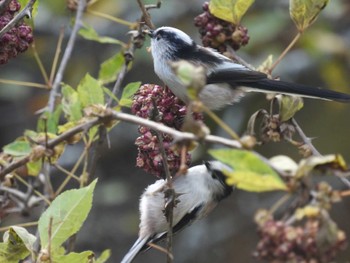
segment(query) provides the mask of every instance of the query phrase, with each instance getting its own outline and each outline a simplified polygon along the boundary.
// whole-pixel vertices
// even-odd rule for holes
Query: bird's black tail
[[[269,79],[263,79],[258,81],[246,82],[240,82],[236,84],[252,88],[251,91],[262,92],[269,92],[286,94],[291,95],[297,95],[305,97],[316,98],[320,99],[336,101],[346,103],[350,103],[350,95],[343,93],[325,89],[323,89],[306,85],[286,82],[285,81],[281,81]]]

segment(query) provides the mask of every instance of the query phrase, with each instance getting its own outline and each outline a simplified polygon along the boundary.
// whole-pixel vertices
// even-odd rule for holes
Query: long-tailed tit
[[[232,171],[232,169],[219,161],[209,161],[202,165],[198,165],[193,167],[188,170],[187,174],[173,177],[172,182],[173,189],[178,196],[176,205],[173,209],[173,233],[177,232],[193,222],[202,218],[212,211],[215,206],[232,192],[233,188],[225,183],[225,177],[223,171]],[[147,187],[141,198],[139,207],[140,213],[139,237],[132,247],[120,263],[127,263],[131,262],[137,254],[150,248],[149,243],[155,243],[165,238],[167,234],[168,226],[167,220],[164,214],[164,205],[165,203],[164,192],[167,188],[167,182],[164,180],[159,180]]]
[[[317,88],[305,85],[270,79],[263,73],[251,70],[244,66],[236,63],[222,55],[209,48],[205,48],[196,44],[187,34],[178,29],[170,27],[160,27],[159,29],[147,31],[151,38],[151,49],[154,62],[154,69],[159,78],[172,90],[175,95],[186,103],[190,102],[187,95],[186,88],[173,71],[172,68],[172,62],[184,60],[197,65],[203,66],[207,72],[207,84],[200,93],[199,97],[204,104],[212,109],[217,109],[221,108],[227,104],[231,104],[239,99],[246,92],[251,91],[269,93],[278,93],[336,101],[350,103],[350,95],[329,90]]]

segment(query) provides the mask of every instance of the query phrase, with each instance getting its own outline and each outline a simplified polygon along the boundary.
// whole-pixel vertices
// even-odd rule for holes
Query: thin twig
[[[108,14],[102,13],[95,10],[91,10],[89,7],[86,11],[88,14],[95,15],[95,16],[104,18],[119,24],[127,26],[131,28],[135,26],[136,23],[134,22],[130,22],[123,19],[112,16]]]
[[[49,82],[48,74],[47,73],[44,66],[43,65],[42,60],[41,60],[39,55],[36,49],[35,42],[31,45],[32,48],[35,60],[37,63],[39,67],[39,69],[44,79],[44,80],[48,87],[50,85]]]
[[[72,53],[76,40],[76,39],[78,32],[82,25],[82,20],[83,12],[86,6],[86,0],[79,0],[75,19],[75,23],[71,33],[63,56],[59,67],[54,81],[52,87],[47,105],[47,109],[49,112],[53,112],[55,108],[55,103],[57,95],[58,96],[61,83],[65,70]]]
[[[292,118],[292,123],[299,135],[303,141],[310,149],[313,155],[317,156],[321,156],[321,154],[313,145],[310,138],[307,137],[301,128],[296,121],[295,118]]]
[[[145,22],[146,25],[152,29],[156,28],[155,27],[148,12],[145,7],[142,1],[143,0],[137,0],[138,5],[141,10],[143,15],[142,16],[142,22]]]
[[[124,55],[125,59],[125,62],[122,67],[120,71],[117,79],[112,90],[112,92],[115,96],[116,95],[119,93],[121,86],[122,83],[124,79],[128,69],[128,66],[132,59],[126,58],[126,55]],[[111,106],[113,99],[114,98],[110,97],[107,103],[107,106]],[[131,57],[135,49],[134,45],[132,45],[130,49],[130,50]]]
[[[236,60],[242,65],[252,70],[255,70],[255,68],[239,56],[237,54],[233,48],[229,45],[227,43],[226,47],[231,56]]]
[[[156,135],[158,142],[159,148],[162,158],[162,162],[165,174],[167,184],[167,188],[164,193],[164,201],[165,199],[164,212],[165,216],[168,223],[167,234],[167,263],[172,263],[173,261],[172,245],[173,235],[173,210],[176,203],[176,194],[172,184],[172,179],[168,164],[168,159],[165,151],[162,134],[156,130],[152,130]],[[153,107],[152,117],[151,119],[155,120],[159,119],[159,112],[157,108],[156,102],[152,99]]]
[[[303,33],[299,32],[297,34],[291,42],[281,54],[278,58],[269,69],[268,72],[270,75],[272,72],[275,68],[281,61],[286,55],[299,39]]]
[[[24,8],[4,27],[2,29],[0,32],[0,38],[6,33],[10,30],[20,21],[25,17],[27,17],[31,18],[31,15],[34,3],[37,1],[35,0],[30,0]]]
[[[20,182],[28,188],[32,186],[31,185],[21,177],[16,174],[14,174],[14,177]],[[41,193],[35,189],[33,190],[36,195],[41,198],[49,205],[51,203],[49,199],[48,199]]]
[[[12,85],[25,86],[29,87],[42,88],[46,89],[49,87],[45,84],[35,83],[31,82],[19,81],[14,80],[0,79],[0,83],[8,84]]]
[[[27,227],[36,226],[38,225],[38,221],[34,221],[32,222],[28,222],[24,223],[16,224],[16,226],[21,227]],[[0,228],[0,232],[3,232],[8,230],[14,225],[9,225],[11,226],[5,226]]]
[[[49,85],[52,85],[54,78],[56,70],[56,69],[58,62],[59,56],[61,52],[61,49],[64,36],[64,30],[63,27],[60,31],[59,37],[57,43],[57,45],[54,58],[52,64],[49,81]]]
[[[236,140],[240,140],[240,138],[236,132],[235,132],[224,122],[212,111],[207,107],[203,105],[203,111],[215,122],[225,131],[234,139]]]

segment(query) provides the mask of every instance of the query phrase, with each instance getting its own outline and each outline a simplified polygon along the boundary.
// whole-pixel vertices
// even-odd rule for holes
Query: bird
[[[350,95],[348,94],[306,85],[271,79],[264,73],[252,70],[243,65],[237,63],[212,49],[198,45],[191,37],[184,32],[176,28],[164,26],[153,30],[144,30],[151,37],[151,50],[155,72],[158,76],[172,91],[179,99],[188,104],[190,100],[187,93],[186,87],[175,73],[172,67],[173,62],[182,61],[186,61],[196,66],[202,66],[206,71],[206,84],[199,94],[199,99],[209,108],[214,110],[223,108],[226,105],[239,101],[242,96],[247,92],[279,93],[289,95],[294,95],[346,103],[350,103]]]
[[[202,218],[209,214],[217,205],[220,201],[230,195],[234,188],[226,184],[225,176],[225,172],[232,172],[234,169],[219,161],[207,161],[202,164],[189,168],[186,174],[172,177],[171,183],[177,197],[176,204],[173,210],[173,233],[177,233],[185,227]],[[150,249],[149,243],[156,243],[166,238],[168,229],[168,223],[164,213],[165,198],[164,193],[167,188],[168,183],[165,179],[161,179],[146,188],[140,199],[139,207],[140,213],[139,235],[137,240],[124,257],[120,263],[130,263],[141,252]]]

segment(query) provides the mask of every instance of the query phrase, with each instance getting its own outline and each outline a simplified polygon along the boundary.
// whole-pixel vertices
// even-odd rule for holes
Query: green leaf
[[[230,185],[234,185],[238,188],[247,191],[260,192],[278,190],[282,190],[286,191],[287,187],[276,172],[268,165],[263,161],[255,154],[251,152],[243,150],[229,149],[220,149],[216,150],[210,150],[209,153],[216,159],[229,165],[233,168],[233,172],[223,171],[228,177],[226,182]]]
[[[60,117],[62,112],[62,105],[57,105],[57,106],[54,112],[52,113],[45,111],[40,117],[38,121],[37,128],[38,132],[46,132],[46,131],[53,134],[56,134],[58,130],[58,126]]]
[[[51,204],[39,219],[38,226],[42,248],[47,249],[50,241],[52,251],[59,248],[63,242],[64,242],[71,236],[76,233],[80,229],[88,214],[91,208],[92,204],[93,191],[95,187],[97,180],[94,180],[89,186],[79,189],[68,190],[58,196]],[[51,241],[49,239],[49,232],[51,232]],[[50,220],[52,220],[52,223],[50,227]],[[51,226],[51,231],[49,229]]]
[[[90,105],[97,104],[104,104],[104,94],[103,89],[99,82],[88,74],[86,74],[79,84],[77,89],[79,97],[79,99],[81,102],[83,107],[86,107]]]
[[[36,237],[33,235],[27,232],[27,230],[21,227],[14,226],[4,233],[3,239],[4,243],[0,243],[0,262],[16,263],[28,256],[33,249],[34,242],[36,241]]]
[[[32,150],[30,143],[26,141],[15,141],[3,147],[3,149],[4,153],[14,156],[19,157],[25,156],[30,154]]]
[[[212,14],[216,17],[221,19],[232,23],[236,25],[240,24],[240,22],[243,16],[254,2],[254,0],[211,0],[209,3],[209,9]]]
[[[133,96],[137,91],[140,88],[141,82],[132,82],[128,84],[126,85],[128,86],[124,87],[123,91],[119,104],[120,106],[129,107],[131,106],[132,102],[132,98]]]
[[[108,249],[106,250],[104,250],[101,254],[95,261],[95,263],[104,263],[109,259],[111,255],[111,251]]]
[[[298,96],[282,95],[277,95],[276,97],[279,103],[280,113],[280,120],[282,121],[286,121],[292,118],[298,110],[299,111],[303,106],[303,100],[302,98]]]
[[[26,165],[26,166],[28,170],[28,175],[35,176],[36,176],[40,173],[42,166],[42,160],[37,160],[39,161],[28,162]]]
[[[100,36],[98,34],[94,29],[94,28],[90,26],[85,24],[80,30],[79,33],[79,35],[88,40],[90,40],[98,42],[104,44],[115,44],[125,46],[125,43],[116,39],[110,37],[106,37]]]
[[[125,59],[123,53],[124,52],[120,52],[108,59],[101,64],[101,66],[98,79],[104,83],[109,83],[115,81],[117,78],[118,74],[125,63]]]
[[[66,263],[88,263],[95,262],[97,261],[93,261],[94,257],[94,253],[91,251],[83,251],[85,252],[78,253],[72,252],[66,255],[62,255],[56,256],[53,257],[53,262]]]
[[[302,32],[310,26],[317,18],[319,14],[327,5],[329,1],[330,0],[290,0],[290,15],[296,26],[300,32]]]
[[[317,156],[311,156],[307,158],[300,161],[299,166],[296,172],[296,177],[300,178],[309,175],[311,171],[319,167],[323,167],[323,168],[327,167],[333,169],[337,169],[345,171],[348,169],[345,161],[341,155],[337,154],[329,154],[331,155]]]
[[[77,121],[81,119],[82,117],[82,106],[80,101],[79,98],[78,92],[74,90],[70,85],[64,84],[62,88],[62,96],[63,94],[62,102],[62,108],[67,117],[69,121]]]

